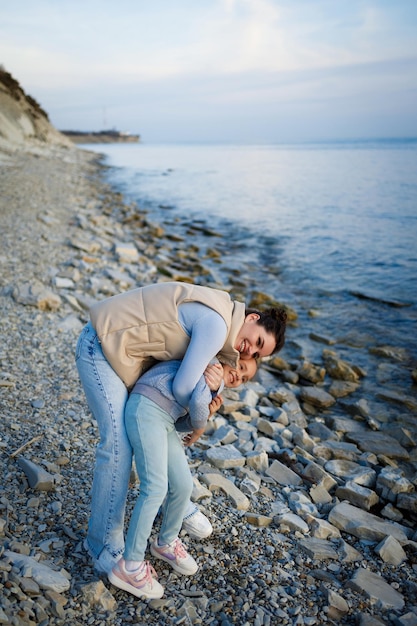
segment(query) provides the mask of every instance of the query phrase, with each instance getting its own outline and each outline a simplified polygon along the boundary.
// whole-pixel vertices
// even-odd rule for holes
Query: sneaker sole
[[[188,569],[187,570],[182,568],[176,562],[169,559],[169,558],[165,557],[155,550],[153,545],[150,546],[150,551],[152,555],[170,565],[175,571],[184,575],[191,575],[195,574],[198,570],[198,564],[192,570]]]
[[[148,592],[143,591],[143,589],[139,589],[122,580],[115,575],[114,575],[112,571],[108,574],[108,579],[114,586],[127,592],[141,599],[158,599],[163,596],[164,590],[158,589]]]
[[[203,539],[207,538],[213,533],[213,529],[211,529],[205,532],[196,531],[192,529],[187,527],[187,525],[183,522],[182,528],[189,536],[190,537],[194,539]]]

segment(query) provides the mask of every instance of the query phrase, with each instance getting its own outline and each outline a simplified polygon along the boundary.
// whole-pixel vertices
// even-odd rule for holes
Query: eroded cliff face
[[[72,142],[53,127],[48,118],[47,114],[31,95],[27,95],[12,75],[0,67],[0,146],[12,148],[23,147],[26,143],[37,142],[72,147]]]

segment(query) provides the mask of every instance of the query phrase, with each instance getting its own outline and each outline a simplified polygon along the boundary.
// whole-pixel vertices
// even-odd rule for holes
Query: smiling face
[[[257,364],[254,358],[249,358],[244,361],[240,360],[236,368],[234,368],[227,364],[223,364],[223,376],[225,387],[234,388],[252,379],[257,370]]]
[[[276,344],[275,336],[271,333],[267,332],[264,327],[258,324],[259,315],[255,313],[248,314],[240,330],[234,347],[238,350],[242,359],[247,359],[251,357],[257,358],[261,357],[268,356],[275,350]]]

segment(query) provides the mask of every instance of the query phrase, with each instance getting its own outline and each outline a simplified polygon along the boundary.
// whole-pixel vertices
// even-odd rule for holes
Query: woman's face
[[[261,357],[268,356],[273,352],[276,346],[276,341],[274,335],[266,332],[265,328],[257,323],[259,319],[259,315],[255,313],[248,314],[240,330],[234,347],[238,350],[242,359],[247,359],[251,357],[257,358]]]
[[[238,387],[240,384],[245,383],[253,378],[257,370],[257,364],[255,359],[250,358],[245,360],[240,360],[235,369],[227,364],[222,364],[223,370],[223,377],[225,386],[229,388]]]

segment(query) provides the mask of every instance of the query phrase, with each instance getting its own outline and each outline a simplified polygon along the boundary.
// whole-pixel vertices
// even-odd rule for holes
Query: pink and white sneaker
[[[197,572],[198,566],[194,559],[187,551],[179,538],[178,537],[169,544],[163,546],[159,546],[156,539],[151,545],[150,548],[152,555],[166,562],[176,571],[185,575],[191,575]]]
[[[133,571],[127,571],[125,565],[125,561],[122,557],[110,571],[108,575],[109,581],[115,586],[134,595],[139,598],[143,598],[154,599],[161,598],[164,592],[164,587],[156,580],[157,575],[153,567],[148,561],[144,561],[141,567]]]

